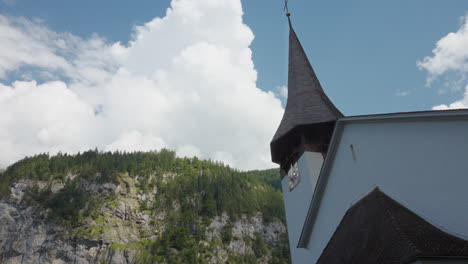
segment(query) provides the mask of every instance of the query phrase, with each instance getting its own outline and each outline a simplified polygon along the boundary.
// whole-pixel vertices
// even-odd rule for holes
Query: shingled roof
[[[324,92],[316,75],[294,30],[289,20],[290,29],[289,40],[289,60],[288,83],[288,99],[283,117],[270,145],[272,158],[273,161],[282,165],[289,162],[293,154],[303,151],[312,142],[322,142],[326,133],[325,141],[330,139],[333,128],[333,124],[338,118],[343,117],[342,113],[335,107]]]
[[[358,202],[348,210],[316,264],[336,264],[341,263],[355,264],[388,263],[396,264],[405,263],[418,258],[429,257],[468,257],[468,241],[459,238],[446,233],[429,223],[376,188],[369,194]]]

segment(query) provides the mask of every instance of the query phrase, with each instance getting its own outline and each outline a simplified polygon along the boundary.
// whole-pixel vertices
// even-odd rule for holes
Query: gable
[[[464,238],[468,238],[468,198],[466,194],[468,164],[465,160],[468,153],[468,111],[460,111],[415,113],[369,117],[344,118],[339,120],[332,140],[330,149],[320,176],[301,235],[302,240],[306,239],[306,243],[298,245],[308,248],[311,253],[312,263],[317,260],[346,212],[353,204],[377,186],[432,224],[451,234]]]
[[[341,263],[356,264],[391,263],[395,264],[406,263],[422,257],[468,257],[468,241],[459,238],[448,234],[435,227],[376,188],[350,208],[346,213],[316,264],[337,264]]]

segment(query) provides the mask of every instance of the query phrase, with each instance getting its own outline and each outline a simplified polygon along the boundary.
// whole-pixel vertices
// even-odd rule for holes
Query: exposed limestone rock
[[[213,264],[226,263],[228,259],[228,252],[220,247],[217,247],[214,252],[214,256],[211,258],[210,259],[208,263],[211,264]]]
[[[26,207],[14,202],[0,201],[0,263],[49,263],[53,264],[66,263],[86,264],[91,263],[136,263],[136,251],[131,249],[119,250],[112,251],[110,243],[100,239],[68,238],[61,235],[67,230],[65,228],[43,219],[36,213],[33,207]]]
[[[241,219],[233,223],[233,228],[232,233],[234,237],[242,238],[244,237],[255,238],[256,233],[258,233],[263,234],[263,230],[264,228],[263,223],[263,219],[261,215],[262,214],[258,214],[253,217],[247,218],[247,216],[243,215]]]
[[[131,247],[144,240],[156,239],[167,230],[165,221],[173,213],[181,210],[181,205],[175,201],[171,202],[168,210],[142,210],[142,203],[152,204],[158,200],[158,189],[154,187],[146,192],[137,189],[137,179],[124,175],[119,176],[118,183],[106,183],[90,182],[82,178],[75,179],[76,175],[68,173],[63,180],[37,181],[22,179],[12,184],[10,198],[0,200],[0,263],[49,263],[53,264],[72,263],[77,264],[100,263],[119,263],[132,264],[138,261],[138,247]],[[266,242],[273,244],[287,231],[281,220],[265,224],[261,213],[252,216],[242,215],[236,221],[224,213],[203,224],[206,229],[204,238],[198,244],[204,251],[207,263],[226,263],[231,255],[254,255],[251,242],[259,235],[263,236]],[[51,209],[45,209],[25,198],[31,189],[50,191],[55,194],[63,190],[67,182],[72,181],[91,198],[100,197],[97,215],[90,216],[71,226],[48,217]],[[271,259],[271,251],[257,259],[258,263],[268,263]],[[232,233],[232,240],[221,242],[227,229]],[[175,173],[167,173],[163,175],[164,182],[175,178]],[[195,206],[198,197],[187,197]]]
[[[120,191],[120,185],[113,183],[104,183],[102,184],[94,182],[90,183],[86,181],[82,180],[81,183],[85,191],[93,193],[98,193],[103,195],[118,194]]]
[[[40,190],[44,189],[47,185],[47,183],[42,181],[35,181],[27,179],[22,179],[12,184],[10,191],[11,192],[10,199],[19,202],[24,198],[24,196],[28,190],[35,186],[37,186]]]
[[[208,227],[205,235],[208,240],[218,239],[222,239],[221,235],[224,228],[229,225],[232,227],[232,234],[234,239],[230,241],[227,247],[228,250],[237,254],[243,255],[254,254],[252,247],[245,242],[249,239],[252,240],[258,235],[262,235],[268,243],[274,243],[280,239],[281,235],[284,235],[286,231],[285,225],[279,220],[272,222],[267,225],[263,224],[263,216],[259,213],[250,217],[246,215],[242,215],[241,219],[232,222],[227,214],[223,213],[220,217],[215,217]],[[268,263],[272,255],[268,254],[257,261],[260,263]],[[222,261],[222,258],[218,257],[212,259],[212,261]],[[220,254],[223,255],[223,250],[217,250],[216,255]],[[212,263],[224,263],[222,262],[209,262]]]
[[[52,184],[51,187],[51,192],[53,193],[57,193],[65,187],[65,184],[60,182],[56,182]]]
[[[263,232],[265,238],[268,243],[273,243],[281,238],[280,237],[280,236],[286,233],[286,228],[284,224],[280,221],[275,221],[268,224],[268,225],[264,227]]]
[[[212,240],[214,238],[220,238],[220,235],[224,227],[228,222],[229,218],[227,214],[225,213],[224,213],[220,216],[216,216],[207,228],[206,237],[208,240]]]
[[[245,241],[243,240],[234,239],[229,243],[228,248],[230,251],[235,252],[241,255],[251,254],[255,254],[254,253],[251,247],[247,245]]]

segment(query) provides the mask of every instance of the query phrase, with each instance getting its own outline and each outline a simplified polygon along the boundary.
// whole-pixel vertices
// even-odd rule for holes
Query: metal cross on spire
[[[289,11],[288,6],[288,1],[290,0],[284,0],[284,11],[286,11],[286,15],[288,18],[288,20],[291,14]]]

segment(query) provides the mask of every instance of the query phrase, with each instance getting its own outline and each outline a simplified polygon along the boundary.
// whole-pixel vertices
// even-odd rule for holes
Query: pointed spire
[[[326,152],[322,146],[327,145],[332,133],[335,121],[343,115],[333,104],[324,92],[316,75],[294,30],[291,23],[290,17],[290,13],[287,13],[288,20],[290,28],[289,41],[289,61],[288,84],[288,99],[283,117],[270,145],[273,162],[279,163],[284,169],[305,151],[311,151]]]

